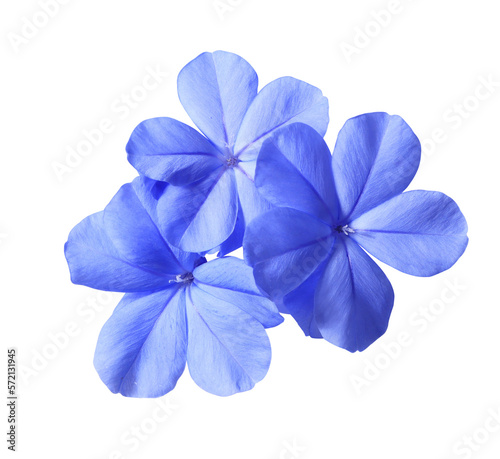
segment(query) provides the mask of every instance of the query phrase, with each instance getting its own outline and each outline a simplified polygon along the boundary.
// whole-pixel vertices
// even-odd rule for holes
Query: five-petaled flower
[[[180,100],[186,111],[204,135],[189,126],[171,118],[153,118],[140,123],[132,134],[126,148],[129,161],[142,174],[152,179],[170,183],[158,204],[159,224],[170,244],[187,251],[205,252],[218,248],[223,256],[241,246],[246,223],[271,207],[256,191],[253,181],[256,160],[261,144],[278,128],[297,121],[307,124],[324,136],[328,123],[328,102],[319,89],[291,77],[285,77],[274,80],[257,93],[258,81],[257,74],[247,62],[237,55],[221,51],[203,53],[184,67],[178,77],[178,92]]]
[[[399,117],[381,113],[371,113],[348,120],[340,133],[332,156],[322,137],[308,126],[298,123],[280,129],[262,147],[256,166],[255,183],[260,193],[276,207],[253,220],[247,228],[244,241],[245,260],[253,267],[257,285],[274,299],[281,302],[282,311],[291,313],[306,334],[329,341],[352,352],[365,349],[386,331],[394,300],[393,289],[385,274],[363,249],[381,261],[403,272],[417,276],[431,276],[450,268],[463,253],[468,243],[466,221],[454,200],[441,193],[421,190],[404,192],[416,173],[420,160],[420,143],[408,125]]]
[[[191,376],[200,387],[214,394],[225,396],[250,389],[266,375],[271,359],[271,348],[265,329],[283,322],[275,305],[268,299],[261,295],[254,282],[251,268],[238,258],[224,257],[208,262],[198,254],[185,252],[170,246],[165,240],[157,226],[157,197],[166,185],[146,178],[136,178],[133,182],[122,187],[104,210],[86,218],[71,231],[65,250],[73,282],[102,290],[126,292],[100,334],[94,360],[94,364],[102,380],[112,392],[134,397],[158,397],[173,389],[187,362]]]

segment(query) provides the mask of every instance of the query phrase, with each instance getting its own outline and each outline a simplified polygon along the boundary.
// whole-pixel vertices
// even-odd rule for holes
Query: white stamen
[[[344,225],[341,229],[345,235],[349,236],[349,234],[355,233],[354,229],[350,228],[348,225]]]
[[[176,278],[168,281],[170,282],[168,283],[187,283],[191,282],[194,278],[193,274],[189,272],[188,273],[180,274],[176,275]]]

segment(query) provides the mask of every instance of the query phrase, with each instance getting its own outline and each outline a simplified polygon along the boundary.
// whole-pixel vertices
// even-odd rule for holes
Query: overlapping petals
[[[418,276],[430,276],[450,268],[464,252],[468,242],[466,221],[455,202],[441,193],[421,191],[403,192],[415,174],[420,160],[420,145],[416,136],[401,118],[383,113],[372,113],[349,120],[340,133],[331,160],[331,167],[325,167],[327,147],[319,134],[308,126],[300,123],[283,128],[264,144],[257,161],[255,183],[265,199],[278,206],[253,220],[247,228],[244,244],[247,262],[254,268],[254,274],[259,287],[277,300],[281,297],[285,308],[292,314],[307,335],[321,337],[352,352],[365,349],[386,331],[394,300],[393,290],[386,276],[361,247],[382,261],[401,271]],[[271,237],[259,237],[271,230]]]
[[[251,269],[241,260],[230,257],[223,257],[207,263],[200,255],[181,251],[168,245],[157,225],[157,196],[165,191],[164,186],[159,189],[153,180],[138,178],[130,184],[124,185],[103,211],[88,218],[74,228],[69,237],[65,250],[73,282],[100,289],[127,292],[102,330],[98,341],[94,363],[101,378],[111,391],[133,397],[158,397],[172,390],[187,364],[192,377],[199,386],[212,393],[223,396],[250,389],[267,374],[272,352],[265,328],[278,325],[282,320],[275,305],[261,294],[254,281]]]
[[[127,146],[129,161],[140,173],[150,178],[170,183],[162,208],[169,208],[176,202],[172,212],[162,211],[160,226],[169,243],[183,250],[206,252],[219,246],[222,256],[230,248],[241,246],[245,225],[272,206],[255,190],[254,179],[255,162],[261,146],[277,129],[295,122],[307,123],[322,136],[326,131],[328,123],[328,102],[319,89],[299,80],[289,77],[280,78],[270,83],[257,93],[258,80],[255,72],[245,60],[231,53],[217,51],[202,54],[185,66],[178,76],[178,91],[181,102],[189,115],[205,136],[183,124],[169,118],[158,118],[144,121],[133,132]],[[210,236],[204,226],[210,222]],[[232,236],[231,244],[223,245]],[[192,209],[188,202],[193,199]],[[241,224],[235,224],[238,217]]]
[[[196,252],[202,252],[215,247],[229,238],[235,228],[239,205],[236,185],[235,170],[217,170],[202,180],[192,185],[184,187],[169,186],[159,200],[158,210],[159,222],[168,241],[175,246],[187,251]]]
[[[304,282],[323,260],[328,256],[335,239],[330,227],[313,216],[298,210],[283,207],[274,209],[256,218],[248,227],[244,241],[244,252],[246,262],[254,268],[254,275],[258,285],[275,300],[278,300]]]
[[[256,160],[260,146],[279,128],[283,127],[296,122],[300,122],[310,126],[322,136],[326,133],[329,119],[328,114],[328,102],[319,89],[304,82],[291,77],[282,77],[270,83],[262,89],[250,106],[242,122],[234,147],[235,156],[244,161]]]
[[[202,179],[216,169],[222,169],[224,162],[224,157],[215,146],[214,146],[196,130],[176,120],[169,118],[155,118],[142,122],[134,131],[127,145],[128,159],[133,166],[146,176],[153,179],[170,183],[174,185],[187,185]]]
[[[467,223],[457,204],[445,194],[431,191],[405,191],[416,173],[420,162],[420,141],[402,118],[384,113],[368,113],[348,120],[339,135],[332,155],[323,139],[328,125],[328,102],[319,89],[290,77],[279,78],[258,91],[258,76],[249,63],[235,54],[220,51],[201,54],[183,68],[178,77],[179,100],[199,130],[167,117],[146,120],[135,128],[127,145],[128,160],[142,175],[120,189],[104,210],[85,218],[71,232],[64,249],[73,282],[98,289],[126,293],[100,332],[93,365],[110,391],[131,397],[160,397],[173,389],[187,366],[194,382],[209,393],[226,396],[249,390],[267,374],[272,352],[266,330],[283,322],[280,312],[290,313],[307,336],[324,339],[351,352],[362,351],[386,332],[394,304],[394,291],[388,278],[371,256],[403,272],[417,276],[432,276],[452,267],[467,247]],[[243,245],[245,261],[226,255]],[[208,263],[204,255],[218,252],[218,257]]]
[[[260,192],[274,205],[279,207],[284,206],[307,212],[322,220],[329,225],[339,218],[337,211],[338,203],[333,177],[330,171],[331,155],[325,142],[315,131],[300,123],[295,123],[286,128],[281,129],[267,144],[260,154],[258,172],[255,182]]]

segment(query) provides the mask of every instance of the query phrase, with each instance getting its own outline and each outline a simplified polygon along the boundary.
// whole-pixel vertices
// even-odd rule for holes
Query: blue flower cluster
[[[258,91],[258,78],[251,65],[235,54],[220,51],[202,54],[183,68],[177,80],[180,101],[200,132],[172,118],[155,118],[142,122],[133,132],[126,148],[129,161],[140,174],[133,182],[122,186],[104,210],[86,218],[70,232],[65,251],[73,282],[98,289],[126,293],[99,335],[94,361],[99,376],[112,392],[134,397],[157,397],[173,390],[187,363],[192,379],[207,392],[225,396],[250,389],[267,374],[272,354],[266,330],[283,322],[280,312],[292,315],[307,336],[324,339],[351,352],[362,351],[386,332],[395,297],[388,278],[368,254],[401,271],[416,276],[431,276],[452,267],[468,244],[466,221],[455,202],[441,192],[405,191],[417,171],[420,160],[420,142],[402,118],[384,113],[365,114],[346,121],[332,154],[323,139],[328,125],[328,102],[319,89],[291,77],[279,78]],[[245,261],[226,255],[243,245]],[[208,262],[204,255],[218,252],[218,257]]]

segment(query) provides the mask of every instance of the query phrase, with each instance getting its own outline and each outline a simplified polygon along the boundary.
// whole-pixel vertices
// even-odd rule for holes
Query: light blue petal
[[[214,170],[222,165],[224,157],[210,142],[194,129],[176,120],[169,118],[154,118],[142,122],[134,130],[126,146],[129,161],[139,173],[153,179],[168,182],[174,185],[185,185],[204,178]]]
[[[251,66],[242,58],[234,54],[220,51],[212,53],[205,52],[186,65],[178,75],[178,92],[180,100],[189,116],[205,135],[222,149],[229,148],[233,145],[243,117],[248,107],[257,94],[258,80],[257,75]]]
[[[131,183],[138,198],[142,205],[153,220],[156,227],[158,227],[157,210],[158,199],[162,196],[169,184],[168,183],[151,179],[145,176],[138,176]]]
[[[215,251],[218,257],[222,257],[236,250],[242,246],[245,229],[245,222],[241,207],[241,203],[239,203],[239,207],[236,222],[235,227],[229,238],[224,241]]]
[[[187,345],[187,332],[185,308],[185,290],[175,286],[159,292],[148,294],[126,294],[100,332],[94,359],[94,365],[101,379],[113,393],[120,393],[125,396],[134,397],[159,397],[172,390],[185,368]]]
[[[169,186],[166,182],[156,181],[148,178],[144,176],[140,176],[133,180],[131,184],[140,202],[147,212],[162,235],[162,237],[166,240],[165,236],[162,232],[159,222],[157,209],[158,201],[165,192],[166,188]],[[185,272],[190,272],[200,261],[200,255],[196,253],[186,252],[168,244],[170,250],[183,268]]]
[[[326,257],[335,239],[331,228],[323,222],[308,214],[291,208],[275,208],[252,221],[247,228],[243,242],[245,261],[254,268],[254,274],[257,285],[274,300],[278,300],[301,284],[318,266]]]
[[[242,122],[235,144],[234,150],[239,158],[244,161],[256,160],[261,144],[278,128],[294,122],[300,122],[310,125],[322,136],[326,133],[329,120],[328,113],[328,101],[319,89],[304,82],[290,77],[284,77],[273,81],[263,88],[251,104]]]
[[[169,243],[185,251],[194,252],[206,252],[220,245],[230,236],[235,227],[238,210],[238,200],[234,174],[234,170],[228,169],[214,171],[208,178],[185,187],[170,186],[159,200],[158,213],[161,227]]]
[[[330,224],[338,220],[338,205],[331,167],[331,155],[321,135],[309,126],[301,123],[294,123],[280,129],[264,143],[258,157],[255,179],[256,186],[259,191],[270,203],[280,207],[289,207],[306,212],[317,217]]]
[[[355,231],[352,237],[369,252],[383,262],[403,272],[417,276],[431,276],[448,269],[456,262],[466,249],[468,242],[466,221],[457,204],[443,193],[417,190],[404,193],[395,197],[358,218],[350,224]]]
[[[99,212],[86,218],[72,229],[65,245],[65,254],[71,274],[72,283],[84,285],[97,289],[108,291],[129,292],[141,292],[154,290],[170,286],[169,281],[172,277],[167,266],[157,266],[157,270],[150,269],[124,259],[106,232],[103,219],[105,212]]]
[[[237,166],[237,170],[238,169],[248,178],[253,181],[254,181],[256,168],[256,159],[248,161],[240,161]]]
[[[258,191],[253,180],[250,175],[251,170],[248,169],[248,163],[240,163],[235,169],[235,175],[241,209],[245,224],[246,226],[256,217],[271,209],[272,206]]]
[[[276,307],[277,305],[278,311],[282,314],[290,314],[288,310],[284,304],[283,299],[283,298],[279,299],[276,299],[275,301]]]
[[[283,304],[289,314],[291,314],[306,336],[314,338],[323,338],[318,329],[314,316],[314,302],[315,292],[319,281],[324,271],[329,258],[327,258],[317,268],[302,284],[283,298]]]
[[[338,136],[332,159],[333,171],[341,208],[341,221],[345,223],[356,218],[374,207],[404,191],[413,178],[419,166],[421,149],[419,140],[410,128],[400,116],[391,116],[385,113],[371,113],[358,116],[347,121]]]
[[[205,292],[215,297],[233,304],[253,317],[267,328],[275,326],[283,322],[283,318],[281,317],[275,304],[264,296],[262,294],[255,283],[251,266],[247,266],[243,260],[233,257],[223,257],[211,261],[196,268],[193,273],[195,285]]]
[[[315,320],[321,335],[328,341],[351,352],[362,351],[384,334],[387,328],[394,301],[394,294],[391,284],[383,272],[363,250],[347,236],[340,236],[316,289],[315,296]]]
[[[153,272],[159,272],[170,275],[172,280],[177,274],[191,271],[194,266],[193,262],[188,266],[183,266],[176,258],[167,243],[161,235],[151,216],[144,207],[136,192],[137,185],[127,184],[122,186],[104,210],[104,228],[120,256],[120,258],[132,264]]]
[[[271,356],[270,343],[264,328],[259,322],[236,306],[200,290],[197,286],[192,284],[187,292],[186,307],[189,340],[187,354],[188,367],[192,378],[201,388],[213,394],[221,396],[228,396],[235,393],[249,390],[266,375],[270,364]]]

